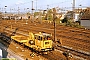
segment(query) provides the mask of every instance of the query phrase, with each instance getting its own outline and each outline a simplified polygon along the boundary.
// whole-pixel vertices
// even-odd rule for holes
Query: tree
[[[0,12],[0,19],[2,19],[2,12]]]
[[[52,9],[49,9],[47,12],[46,17],[45,15],[45,20],[52,20],[53,19],[52,12],[53,12]]]
[[[68,11],[66,15],[68,18],[69,19],[73,19],[73,13],[75,12],[71,11]]]
[[[62,23],[67,23],[68,22],[68,18],[66,16],[62,21]]]
[[[41,12],[36,12],[35,11],[34,16],[38,16],[40,13]]]
[[[27,15],[31,15],[31,13],[29,12],[27,12]]]

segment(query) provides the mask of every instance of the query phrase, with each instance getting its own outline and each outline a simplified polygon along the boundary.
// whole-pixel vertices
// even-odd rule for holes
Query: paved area
[[[0,44],[0,48],[2,51],[2,58],[7,58],[8,52],[7,51],[7,47],[5,47],[1,42]]]
[[[33,53],[29,50],[27,48],[23,48],[23,47],[17,44],[14,43],[12,42],[10,44],[8,48],[9,50],[8,51],[11,49],[11,51],[13,51],[13,54],[8,54],[8,56],[12,57],[11,56],[14,56],[15,58],[21,58],[17,60],[25,60],[28,59],[28,60],[47,60],[47,59],[41,56],[36,54],[36,53]],[[31,55],[33,55],[32,57]],[[17,56],[17,55],[19,55]],[[11,55],[11,56],[10,56]]]
[[[1,43],[0,44],[0,48],[2,51],[2,58],[17,58],[17,60],[25,60],[19,56],[12,51],[7,47],[5,46]]]

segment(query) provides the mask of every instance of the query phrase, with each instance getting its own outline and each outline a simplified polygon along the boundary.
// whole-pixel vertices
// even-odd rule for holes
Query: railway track
[[[81,52],[79,52],[72,49],[67,48],[62,46],[58,46],[58,47],[56,47],[56,49],[60,50],[60,51],[66,51],[69,50],[70,53],[76,56],[82,57],[86,59],[89,59],[90,58],[89,56],[90,56],[90,55]],[[62,56],[61,58],[61,55],[60,54],[55,53],[56,51],[50,52],[48,55],[41,55],[49,60],[53,59],[52,60],[64,60],[65,57]],[[9,38],[7,38],[5,35],[6,39],[9,39],[10,40]],[[4,44],[6,44],[7,45],[7,43],[4,42]],[[85,56],[83,56],[84,54]],[[5,40],[6,41],[6,40]],[[8,41],[7,41],[8,42]],[[56,44],[55,44],[56,45]],[[63,58],[62,57],[63,57]]]
[[[55,48],[61,51],[67,52],[73,55],[73,56],[77,56],[85,59],[90,59],[90,54],[85,53],[81,51],[73,49],[69,47],[57,45]]]
[[[15,44],[18,44],[19,46],[22,46],[23,49],[25,48],[25,50],[29,50],[31,52],[32,51],[32,52],[35,52],[36,55],[40,55],[40,56],[43,56],[44,58],[48,60],[65,60],[66,58],[63,56],[63,54],[59,53],[59,56],[56,51],[49,52],[49,54],[48,55],[37,54],[36,51],[32,51],[31,49],[20,44],[20,43],[18,43],[16,41],[13,41],[9,38],[7,36],[1,36],[1,37],[4,37],[6,39],[0,40],[0,42],[1,42],[6,46],[8,45],[9,46],[10,45],[10,42],[12,42],[15,45]],[[11,41],[8,41],[8,40],[11,40]],[[7,40],[7,39],[9,39]],[[6,38],[5,37],[6,37]]]
[[[68,27],[57,25],[56,29],[58,30],[55,32],[59,34],[56,34],[56,35],[58,39],[62,38],[63,40],[63,45],[68,45],[66,46],[72,47],[78,49],[84,50],[90,52],[90,48],[89,50],[90,44],[89,46],[90,40],[90,32],[89,34],[90,30],[79,29],[77,28]],[[23,36],[25,31],[26,35],[28,34],[27,31],[33,31],[34,33],[42,31],[49,33],[52,33],[53,36],[54,33],[53,32],[54,26],[53,28],[52,24],[47,24],[47,25],[35,23],[36,24],[28,23],[28,25],[20,22],[17,22],[16,26],[15,24],[14,24],[11,25],[15,27],[14,28],[18,27],[19,28],[19,32],[17,29],[16,35],[17,34],[23,33],[21,35],[23,34]],[[4,24],[0,25],[3,26],[1,25],[7,26],[7,23],[6,25]],[[30,28],[28,28],[29,25]],[[13,21],[11,22],[13,23]],[[8,25],[10,25],[9,23]],[[10,29],[10,26],[9,27]],[[23,32],[20,32],[21,31]]]
[[[49,55],[41,55],[43,56],[49,60],[66,60],[66,57],[62,56],[61,55],[59,52],[54,51],[49,53],[47,54]]]
[[[87,54],[68,48],[61,46],[56,47],[56,49],[60,50],[60,51],[66,51],[69,50],[70,53],[76,56],[82,57],[86,59],[90,59],[89,55],[90,56],[89,54]],[[50,60],[53,58],[53,60],[58,60],[58,58],[62,60],[64,59],[60,58],[60,56],[59,57],[55,57],[55,56],[58,56],[54,54],[54,57],[53,57],[53,55],[50,55],[51,53],[48,56],[44,55],[44,57],[48,58]],[[6,38],[8,39],[5,35]],[[56,44],[55,45],[56,45]],[[48,57],[49,56],[49,57]],[[55,57],[55,58],[54,57]]]

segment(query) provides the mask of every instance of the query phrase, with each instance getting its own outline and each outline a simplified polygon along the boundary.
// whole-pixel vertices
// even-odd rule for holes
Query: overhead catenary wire
[[[47,4],[43,5],[38,4],[39,2],[35,3],[37,2],[34,2],[34,7],[35,9],[35,5],[37,10],[39,9],[43,9],[41,10],[47,9],[47,5],[49,5],[49,8],[52,8],[57,6],[62,9],[65,10],[69,9],[68,10],[72,9],[72,4],[71,3],[72,3],[71,0],[66,0],[66,1],[55,3]],[[14,6],[14,10],[18,10],[18,5],[20,8],[20,9],[24,11],[24,9],[25,7],[21,7],[27,5],[28,4],[30,5],[26,7],[29,8],[30,8],[31,11],[31,0],[28,2],[26,2],[18,4],[13,4],[12,6],[8,6],[7,10],[8,8],[10,10],[11,7],[13,9]],[[70,3],[71,4],[70,6],[66,5],[68,6],[65,6],[66,3]],[[76,3],[78,4],[80,3],[83,2],[83,0],[79,0],[81,1]],[[87,6],[82,6],[84,5],[80,6],[82,8],[89,7]],[[36,6],[37,3],[38,5]],[[74,7],[77,8],[79,7]],[[76,0],[76,1],[77,1],[78,0]],[[16,7],[15,8],[15,6],[16,6]],[[37,9],[37,7],[38,7],[38,8]]]
[[[51,7],[54,5],[60,5],[64,3],[71,2],[69,1],[66,1],[57,3],[48,4],[50,8]],[[19,7],[29,3],[32,3],[30,2],[32,1],[28,2],[17,4],[12,4],[14,5],[8,7],[12,8],[14,6],[19,6]],[[47,7],[47,5],[38,5],[39,8]],[[30,6],[31,6],[31,5],[30,4]]]
[[[55,6],[53,5],[58,5],[58,6],[63,4],[64,3],[71,2],[71,0],[69,1],[67,1],[55,3],[42,5],[37,6],[40,7],[44,8],[42,7],[46,8],[45,7],[47,8],[47,5],[49,5],[49,9],[51,6],[51,8]]]

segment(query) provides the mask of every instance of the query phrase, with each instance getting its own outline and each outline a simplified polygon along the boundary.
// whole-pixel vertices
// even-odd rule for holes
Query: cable
[[[68,0],[65,1],[56,3],[48,4],[50,9],[51,8],[52,8],[57,5],[57,7],[58,5],[60,9],[60,5],[70,2],[72,1],[70,0],[66,1]],[[13,4],[12,6],[8,6],[11,8],[15,6],[17,7],[15,8],[16,10],[19,5],[19,7],[29,3],[31,3],[31,1],[27,2],[18,4]],[[47,5],[38,5],[38,8],[41,9],[42,8],[43,9],[47,9],[48,8]],[[63,10],[67,9],[71,9],[73,7],[64,7],[63,5],[62,9],[65,9]],[[77,2],[79,3],[83,2],[83,0],[79,1],[81,2]],[[83,6],[81,7],[85,7],[87,6]],[[31,9],[30,5],[29,6]]]
[[[81,1],[77,3],[80,5],[80,3],[84,1],[85,0],[81,0]]]
[[[53,5],[58,4],[60,5],[64,3],[71,2],[71,0],[69,1],[60,2],[56,3],[48,4],[49,6]],[[39,7],[44,6],[44,7],[48,5],[39,5]]]

